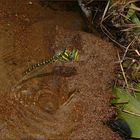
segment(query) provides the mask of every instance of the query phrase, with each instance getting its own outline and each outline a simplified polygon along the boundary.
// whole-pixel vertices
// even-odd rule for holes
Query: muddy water
[[[31,4],[26,0],[25,1],[7,0],[9,1],[1,0],[0,5],[0,73],[0,112],[0,139],[20,139],[33,138],[40,139],[66,137],[76,124],[74,123],[77,118],[77,114],[73,115],[73,111],[75,106],[74,91],[70,92],[67,85],[66,77],[68,77],[75,74],[75,69],[70,67],[66,67],[61,64],[52,64],[35,71],[23,77],[23,73],[31,64],[35,63],[44,58],[51,58],[55,52],[63,47],[70,47],[63,44],[56,46],[56,39],[55,35],[57,26],[63,25],[64,28],[68,28],[72,30],[82,30],[84,27],[84,23],[79,13],[79,10],[77,6],[73,8],[73,4],[69,3],[64,4],[60,3],[53,4],[35,0]]]
[[[76,2],[50,2],[43,0],[34,0],[30,1],[26,0],[1,0],[0,3],[0,82],[0,139],[13,139],[18,140],[35,139],[39,140],[54,139],[93,139],[97,140],[101,139],[106,140],[120,140],[119,136],[115,134],[103,123],[112,115],[114,110],[110,106],[111,88],[111,84],[114,77],[114,63],[116,60],[116,51],[111,44],[104,41],[100,38],[81,31],[85,30],[85,25],[78,8]],[[30,73],[24,77],[23,73],[30,65],[35,63],[44,58],[49,58],[53,56],[56,51],[61,49],[62,47],[71,48],[75,47],[79,49],[79,57],[78,61],[65,63],[63,62],[59,62],[45,66]]]

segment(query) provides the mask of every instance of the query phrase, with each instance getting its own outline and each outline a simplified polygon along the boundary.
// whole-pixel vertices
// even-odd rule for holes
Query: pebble
[[[33,4],[32,1],[29,1],[29,5],[32,5]]]

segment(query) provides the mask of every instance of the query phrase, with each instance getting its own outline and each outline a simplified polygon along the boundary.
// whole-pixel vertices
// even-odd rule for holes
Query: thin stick
[[[136,7],[132,6],[129,8],[140,12],[140,8],[139,8],[135,6]]]
[[[131,0],[125,4],[125,7],[132,3],[138,2],[140,0]]]
[[[133,115],[140,117],[140,114],[129,111],[124,109],[123,112]]]
[[[108,2],[105,8],[104,12],[102,16],[101,23],[102,23],[105,16],[109,7],[110,1],[111,0],[108,0]]]
[[[62,104],[60,108],[61,108],[67,105],[71,102],[75,95],[76,94],[72,94],[68,99],[67,101]]]
[[[121,70],[125,81],[127,88],[129,88],[127,79],[122,65],[122,60],[120,58],[119,52],[117,50],[118,57],[120,64]]]
[[[107,36],[109,39],[112,40],[113,42],[116,43],[118,46],[120,46],[122,49],[125,49],[125,47],[116,41],[115,39],[113,39],[114,37],[112,35],[106,28],[103,24],[100,25],[101,29],[105,35]],[[104,31],[104,30],[106,30]],[[106,31],[106,32],[105,32]],[[110,35],[109,35],[110,34]]]
[[[87,1],[85,5],[87,6],[88,5],[94,1],[95,0],[89,0],[91,1]]]
[[[127,53],[130,46],[134,43],[135,39],[135,37],[129,44],[126,48],[125,52],[122,58],[122,62],[123,62]]]
[[[136,52],[139,57],[140,55],[140,53],[136,48],[135,52]]]

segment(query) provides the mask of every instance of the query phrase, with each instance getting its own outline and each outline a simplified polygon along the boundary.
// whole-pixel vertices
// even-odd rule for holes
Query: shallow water
[[[62,24],[66,18],[68,20],[64,26],[66,28],[81,30],[84,24],[77,9],[70,9],[73,7],[63,4],[64,3],[53,5],[53,8],[47,5],[47,3],[41,3],[35,0],[32,5],[29,5],[28,1],[21,1],[15,2],[16,7],[14,7],[11,1],[1,1],[0,5],[1,9],[0,38],[0,101],[0,132],[0,138],[6,139],[10,139],[33,138],[42,139],[56,137],[58,138],[63,135],[66,136],[68,132],[72,129],[75,124],[72,123],[76,116],[72,114],[66,113],[73,109],[72,105],[75,100],[71,101],[74,96],[74,90],[71,94],[67,86],[67,82],[66,77],[68,77],[75,74],[76,70],[70,67],[61,66],[61,62],[57,67],[57,64],[51,64],[40,69],[34,71],[23,77],[23,72],[32,64],[36,63],[40,60],[44,58],[49,58],[53,56],[54,52],[65,46],[55,46],[56,39],[55,37],[56,27]],[[59,9],[55,9],[56,6]],[[72,103],[69,105],[70,101]]]
[[[114,77],[114,61],[116,61],[116,52],[114,48],[111,44],[92,34],[83,32],[86,28],[76,3],[64,2],[49,3],[45,1],[40,3],[39,0],[32,0],[32,3],[27,0],[0,0],[0,73],[0,139],[10,139],[21,140],[34,139],[38,140],[55,139],[93,139],[97,140],[101,139],[108,140],[120,140],[120,138],[115,134],[103,123],[113,114],[113,110],[110,106],[111,88],[111,84]],[[65,48],[77,48],[79,51],[79,60],[66,63],[60,62],[51,64],[30,73],[27,76],[23,77],[23,72],[31,65],[45,58],[49,58],[53,56],[58,49]]]

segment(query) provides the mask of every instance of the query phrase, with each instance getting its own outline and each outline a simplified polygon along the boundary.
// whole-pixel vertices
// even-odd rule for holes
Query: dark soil
[[[105,123],[114,113],[114,111],[110,104],[111,96],[111,89],[114,77],[115,63],[117,59],[116,55],[116,51],[113,45],[91,34],[83,32],[86,27],[81,15],[78,7],[72,8],[73,3],[57,3],[55,4],[41,3],[37,0],[32,1],[32,3],[27,0],[0,0],[0,68],[1,73],[0,78],[0,139],[14,139],[18,140],[23,139],[35,139],[39,140],[52,139],[83,139],[106,140],[117,140],[121,139],[118,135],[105,125]],[[27,80],[19,83],[23,77],[22,72],[32,64],[37,62],[41,59],[52,56],[55,51],[59,50],[64,47],[69,48],[75,47],[79,49],[79,57],[78,61],[72,62],[58,62],[49,65],[27,76]]]

